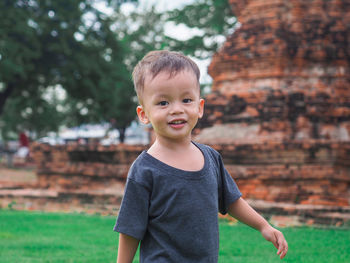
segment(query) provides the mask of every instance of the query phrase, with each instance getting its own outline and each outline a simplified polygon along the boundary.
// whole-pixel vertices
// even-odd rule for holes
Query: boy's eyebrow
[[[155,94],[151,97],[158,99],[159,98],[165,98],[169,97],[169,95],[165,93],[161,93],[163,94]]]
[[[192,91],[186,91],[181,94],[183,95],[188,95],[186,94],[192,95]]]

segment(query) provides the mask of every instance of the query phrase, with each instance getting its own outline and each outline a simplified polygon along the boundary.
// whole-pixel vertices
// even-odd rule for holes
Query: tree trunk
[[[3,92],[0,92],[0,116],[3,112],[3,111],[5,104],[6,101],[10,96],[14,90],[15,86],[15,85],[10,83],[10,85],[9,83]]]
[[[125,132],[126,128],[118,128],[119,134],[119,139],[120,143],[124,143],[125,137]]]

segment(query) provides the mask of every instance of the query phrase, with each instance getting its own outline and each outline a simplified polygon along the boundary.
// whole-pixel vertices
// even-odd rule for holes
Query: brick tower
[[[211,144],[221,152],[233,177],[235,177],[246,197],[260,209],[276,210],[280,213],[300,215],[303,220],[317,218],[319,222],[324,221],[339,222],[349,220],[350,189],[350,0],[229,0],[233,11],[241,25],[228,39],[219,52],[215,54],[209,67],[209,72],[213,79],[212,93],[206,98],[206,113],[200,124],[200,131],[196,140]],[[335,215],[342,211],[340,218]],[[265,200],[259,203],[254,199]]]

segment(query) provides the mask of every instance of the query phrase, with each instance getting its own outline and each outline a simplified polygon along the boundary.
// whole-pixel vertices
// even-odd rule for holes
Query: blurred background
[[[180,50],[193,58],[200,64],[202,73],[201,84],[209,89],[211,81],[206,69],[210,57],[223,41],[236,20],[230,13],[227,1],[207,1],[195,3],[191,1],[177,1],[172,4],[162,1],[97,1],[2,1],[1,6],[2,17],[1,21],[0,86],[0,135],[2,148],[9,148],[14,152],[20,145],[15,144],[22,132],[31,141],[37,140],[53,144],[81,138],[94,137],[101,138],[113,131],[113,136],[123,141],[126,130],[135,119],[135,110],[136,100],[130,73],[137,62],[150,50],[161,49]],[[128,134],[135,133],[135,124],[129,129]],[[97,130],[89,135],[83,133],[94,129]]]
[[[209,144],[220,152],[230,173],[235,179],[248,201],[277,224],[285,225],[314,224],[343,225],[350,220],[350,80],[349,76],[350,6],[348,0],[334,1],[185,0],[181,1],[111,0],[5,0],[0,3],[0,207],[52,211],[83,211],[116,214],[121,200],[128,167],[140,152],[148,147],[153,138],[151,127],[143,126],[137,122],[135,109],[137,102],[131,77],[132,68],[148,51],[159,49],[181,51],[197,62],[201,70],[201,91],[206,100],[205,115],[194,131],[194,140]]]

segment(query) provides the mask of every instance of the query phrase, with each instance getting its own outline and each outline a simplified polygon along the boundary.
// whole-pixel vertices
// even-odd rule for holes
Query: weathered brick
[[[236,180],[246,198],[277,202],[287,202],[295,204],[304,204],[345,207],[344,213],[349,210],[350,204],[350,77],[350,68],[348,56],[350,47],[346,40],[350,34],[350,6],[347,0],[310,0],[304,1],[266,0],[230,0],[231,8],[242,25],[227,40],[219,52],[215,54],[209,67],[209,72],[213,79],[212,94],[206,98],[205,114],[199,124],[200,132],[196,134],[196,139],[204,143],[210,144],[220,152],[229,171]],[[318,213],[311,213],[314,217]]]

